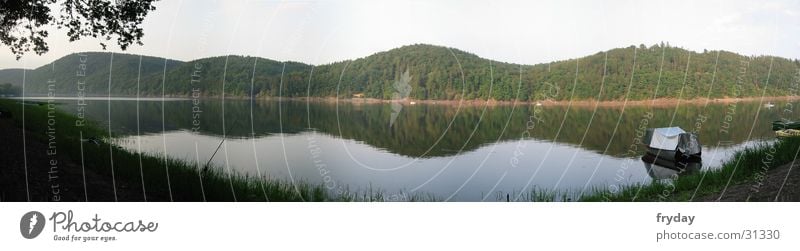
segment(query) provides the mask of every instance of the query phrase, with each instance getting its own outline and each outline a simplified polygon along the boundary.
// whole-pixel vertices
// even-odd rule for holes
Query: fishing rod
[[[204,168],[206,168],[208,167],[210,163],[213,159],[216,154],[221,147],[226,138],[227,137],[223,137],[223,138],[214,152],[210,158],[205,165]]]

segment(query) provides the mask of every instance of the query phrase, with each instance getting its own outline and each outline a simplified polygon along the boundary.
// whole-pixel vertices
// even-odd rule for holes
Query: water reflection
[[[697,160],[675,160],[677,159],[669,160],[663,159],[648,153],[641,157],[641,159],[648,174],[655,180],[674,179],[682,175],[690,174],[698,171],[701,169],[702,165],[701,161]]]
[[[415,105],[405,107],[393,126],[389,127],[391,108],[388,104],[359,104],[343,103],[335,104],[295,102],[253,102],[237,100],[226,102],[223,117],[220,102],[208,100],[202,102],[197,133],[217,137],[223,135],[222,124],[224,118],[225,136],[236,138],[258,138],[279,134],[294,134],[302,132],[316,131],[336,137],[355,140],[394,153],[412,157],[435,157],[456,155],[460,152],[474,150],[483,145],[497,142],[524,139],[535,139],[569,144],[602,154],[618,157],[633,157],[628,148],[643,118],[648,118],[647,126],[679,126],[698,133],[700,141],[713,146],[720,142],[731,146],[755,139],[772,137],[769,123],[729,123],[726,119],[728,106],[720,104],[701,106],[680,106],[677,112],[672,108],[629,107],[625,108],[600,108],[594,114],[591,107],[551,107],[536,109],[538,119],[535,128],[529,129],[526,123],[535,111],[529,106],[491,106],[482,117],[483,106],[458,107],[443,105]],[[138,125],[140,135],[159,134],[163,131],[192,130],[191,100],[165,102],[163,121],[161,102],[140,102]],[[111,126],[119,136],[137,135],[136,105],[134,101],[111,101],[112,117],[108,119],[108,101],[88,101],[87,115],[100,121],[111,121]],[[777,109],[757,111],[761,109],[757,103],[738,103],[734,116],[742,121],[771,121],[779,116]],[[698,125],[698,118],[702,118],[704,122]]]
[[[201,101],[199,116],[193,115],[191,101],[174,100],[167,102],[152,101],[138,102],[129,100],[89,101],[84,109],[88,117],[108,128],[109,123],[121,146],[133,150],[204,162],[208,160],[224,135],[227,139],[213,163],[250,174],[260,173],[271,178],[302,180],[330,184],[330,189],[378,187],[390,193],[429,192],[443,199],[471,201],[493,199],[498,192],[515,194],[535,188],[579,190],[610,184],[648,182],[673,175],[662,163],[644,162],[646,168],[627,168],[627,161],[634,161],[644,154],[644,148],[630,150],[641,127],[679,126],[697,133],[704,145],[703,162],[686,166],[685,170],[717,168],[735,150],[773,137],[770,122],[782,116],[792,116],[796,114],[781,114],[780,109],[764,109],[756,103],[738,103],[733,114],[726,104],[684,105],[677,107],[599,107],[595,113],[593,107],[570,107],[494,106],[486,108],[479,106],[407,105],[389,127],[392,112],[390,104],[318,103],[232,100],[226,101],[223,115],[220,101],[206,100]],[[62,110],[75,112],[74,102],[64,101]],[[538,120],[533,128],[528,122],[534,114]],[[747,123],[731,123],[731,121],[751,121]]]

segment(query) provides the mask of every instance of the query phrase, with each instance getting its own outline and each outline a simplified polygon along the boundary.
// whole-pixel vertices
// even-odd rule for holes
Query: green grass
[[[794,161],[796,154],[800,148],[800,138],[795,137],[782,139],[773,143],[761,143],[755,146],[747,148],[735,153],[733,157],[723,164],[721,168],[708,171],[699,172],[677,178],[671,182],[661,182],[655,181],[648,184],[640,184],[625,186],[616,194],[603,189],[596,189],[591,195],[580,197],[581,201],[687,201],[709,195],[718,193],[726,187],[754,181],[760,173]]]
[[[330,190],[321,184],[315,184],[305,181],[287,181],[227,172],[219,167],[200,167],[196,164],[168,157],[135,153],[107,143],[112,136],[100,125],[87,121],[88,125],[80,128],[74,125],[76,117],[57,110],[55,116],[59,155],[65,154],[78,163],[82,159],[86,168],[110,177],[112,157],[115,179],[129,185],[125,189],[140,192],[144,186],[148,200],[175,201],[437,201],[442,200],[431,194],[416,193],[412,194],[388,194],[384,191],[371,186],[354,192],[347,188]],[[590,192],[583,194],[578,191],[552,191],[534,187],[530,191],[519,194],[518,201],[685,201],[720,192],[727,185],[733,185],[753,181],[759,173],[793,161],[800,146],[800,138],[787,138],[773,143],[764,143],[739,151],[719,169],[694,173],[669,182],[656,181],[646,184],[635,184],[622,187],[618,192],[613,193],[602,187],[592,187]],[[25,108],[25,126],[30,134],[29,138],[38,139],[46,142],[47,120],[47,104],[29,103],[24,105],[17,101],[0,99],[0,108],[11,112],[15,123],[22,127],[22,109]],[[92,136],[103,139],[99,145],[83,142],[82,146],[79,138],[81,132],[85,138]],[[498,195],[497,201],[505,201],[505,195]],[[770,156],[772,161],[764,163]],[[81,145],[84,158],[81,158]]]
[[[591,202],[606,201],[688,201],[713,194],[717,194],[726,187],[754,181],[765,170],[769,170],[794,161],[795,156],[800,148],[800,138],[795,137],[791,138],[785,138],[773,143],[761,143],[734,153],[733,157],[724,163],[719,169],[697,172],[668,181],[659,181],[655,180],[650,183],[625,185],[620,188],[617,192],[613,193],[604,186],[589,188],[589,191],[555,190],[534,187],[527,191],[518,194],[518,201],[545,202],[562,201],[587,201]],[[497,201],[505,201],[507,197],[503,194],[496,197]]]
[[[537,202],[549,202],[586,201],[590,202],[609,201],[689,201],[713,194],[717,194],[726,187],[755,181],[759,176],[763,176],[764,172],[794,161],[796,155],[800,149],[800,137],[781,138],[773,143],[764,142],[737,152],[718,169],[698,172],[686,175],[682,175],[673,180],[655,180],[650,183],[624,185],[616,192],[609,191],[606,186],[591,187],[588,191],[556,190],[534,187],[522,193],[512,192],[510,198],[511,200]],[[506,201],[506,193],[496,195],[496,201]]]
[[[78,118],[58,110],[52,113],[56,122],[54,127],[56,132],[59,156],[64,154],[79,165],[82,158],[85,168],[110,178],[113,157],[114,176],[118,184],[127,184],[127,187],[117,187],[117,189],[126,189],[135,194],[142,194],[143,187],[149,201],[175,201],[435,201],[439,199],[429,194],[415,194],[387,195],[385,191],[370,187],[357,191],[350,191],[348,187],[333,192],[321,184],[315,184],[305,181],[290,181],[251,176],[238,173],[230,173],[219,167],[209,166],[200,167],[194,163],[178,159],[131,152],[109,143],[112,136],[102,126],[87,120],[87,125],[82,127],[73,126]],[[22,127],[22,108],[25,114],[25,127],[28,133],[28,139],[47,141],[48,119],[47,104],[29,103],[23,104],[15,100],[0,99],[0,109],[12,112],[14,123]],[[91,137],[100,138],[99,145],[87,142],[81,143],[80,136],[82,132],[84,139]]]

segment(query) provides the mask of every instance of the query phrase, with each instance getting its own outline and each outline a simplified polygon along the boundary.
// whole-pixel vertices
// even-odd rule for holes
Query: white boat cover
[[[649,143],[649,146],[652,148],[673,151],[677,149],[680,142],[680,138],[679,136],[683,133],[687,133],[679,127],[667,127],[665,128],[655,128]]]

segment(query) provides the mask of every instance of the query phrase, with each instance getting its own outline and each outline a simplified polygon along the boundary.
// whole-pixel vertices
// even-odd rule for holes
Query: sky
[[[315,64],[321,64],[363,57],[400,46],[419,43],[433,44],[461,49],[492,60],[522,64],[534,64],[579,57],[610,49],[642,44],[651,45],[662,41],[691,50],[726,50],[748,55],[772,55],[790,58],[800,58],[800,1],[752,1],[736,0],[702,1],[674,1],[670,0],[636,1],[563,1],[414,1],[313,1],[161,0],[145,20],[143,46],[131,46],[125,53],[151,55],[187,61],[199,58],[224,55],[251,55],[283,61],[287,60]],[[97,39],[91,38],[69,43],[65,31],[49,28],[50,52],[40,56],[30,52],[17,62],[7,47],[0,45],[0,68],[36,68],[71,53],[102,50]],[[122,52],[112,41],[107,51]]]

